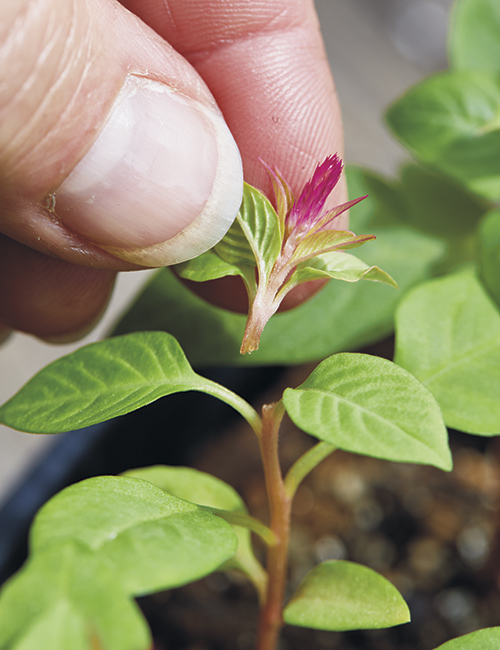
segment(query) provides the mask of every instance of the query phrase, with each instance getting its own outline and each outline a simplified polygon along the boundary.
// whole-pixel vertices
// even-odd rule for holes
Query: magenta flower
[[[318,165],[311,178],[306,184],[296,200],[292,192],[280,173],[264,164],[272,182],[275,195],[278,216],[283,226],[284,233],[282,251],[297,248],[298,244],[319,232],[326,233],[321,239],[328,247],[321,250],[317,249],[311,254],[315,255],[341,247],[345,248],[353,244],[352,237],[356,236],[349,231],[336,231],[331,227],[334,220],[348,209],[367,197],[361,197],[347,202],[325,212],[324,207],[328,198],[340,179],[343,169],[343,162],[337,154],[327,157],[322,163]],[[341,244],[338,236],[340,232],[350,235],[349,243]],[[356,238],[356,246],[375,237],[370,235],[362,238]]]

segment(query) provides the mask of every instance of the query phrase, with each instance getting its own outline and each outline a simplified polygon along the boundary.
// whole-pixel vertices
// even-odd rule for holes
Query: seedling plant
[[[382,628],[406,623],[411,616],[403,597],[387,579],[370,568],[348,561],[325,561],[314,567],[292,594],[287,587],[287,563],[292,501],[302,480],[329,455],[341,450],[396,462],[429,464],[449,472],[453,467],[446,426],[474,435],[491,436],[500,433],[500,212],[496,205],[500,197],[500,5],[494,0],[458,0],[450,42],[450,70],[423,81],[392,106],[387,115],[389,126],[417,160],[403,169],[400,179],[388,180],[360,168],[346,169],[350,191],[355,198],[329,212],[324,204],[342,174],[342,162],[334,154],[320,164],[297,198],[271,160],[265,163],[274,191],[273,201],[246,185],[239,215],[225,238],[212,250],[171,270],[161,270],[118,325],[114,337],[82,348],[46,367],[0,409],[0,422],[31,433],[56,433],[86,427],[127,413],[173,393],[199,390],[227,403],[249,424],[260,450],[269,509],[269,522],[253,518],[234,488],[215,477],[187,467],[155,466],[130,470],[119,476],[93,477],[64,489],[40,509],[31,528],[29,557],[22,569],[4,586],[0,596],[0,649],[5,650],[147,650],[152,647],[151,633],[133,598],[190,583],[216,571],[239,571],[254,585],[261,608],[254,641],[257,650],[276,650],[283,624],[332,631]],[[301,385],[285,389],[280,399],[257,410],[234,392],[197,372],[205,365],[293,364],[322,360]],[[180,278],[201,283],[229,275],[241,277],[249,298],[247,317],[208,305],[189,290]],[[315,440],[285,473],[279,455],[280,424],[285,416]],[[439,650],[481,650],[500,646],[500,628],[489,628],[446,642]],[[307,303],[287,313],[276,313],[285,295],[298,284],[320,279],[334,280]],[[352,351],[388,335],[396,328],[395,361]],[[368,235],[333,229],[337,217],[351,207],[351,228]],[[257,536],[266,550],[262,565],[252,546]]]

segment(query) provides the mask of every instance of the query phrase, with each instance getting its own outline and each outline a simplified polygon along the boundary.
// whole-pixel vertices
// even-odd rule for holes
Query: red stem
[[[263,418],[262,437],[260,442],[271,521],[271,528],[275,535],[276,541],[268,550],[267,562],[268,578],[267,594],[260,614],[257,650],[276,650],[280,631],[283,625],[283,609],[288,563],[288,552],[290,523],[291,501],[286,492],[280,466],[278,450],[278,441],[279,427],[284,414],[284,409],[282,404],[263,405],[262,414]]]

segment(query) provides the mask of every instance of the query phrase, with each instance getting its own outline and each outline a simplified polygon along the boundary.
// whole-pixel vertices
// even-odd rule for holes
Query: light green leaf
[[[109,476],[88,479],[65,489],[44,505],[36,517],[31,532],[31,550],[36,554],[48,547],[57,546],[69,541],[76,542],[96,553],[119,579],[126,594],[138,595],[181,585],[209,574],[235,554],[237,542],[233,529],[226,522],[196,505],[169,495],[148,481],[130,478]]]
[[[453,27],[451,32],[450,51],[450,63],[456,69],[483,70],[494,72],[500,72],[500,6],[497,0],[460,0],[456,4],[453,16]]]
[[[326,277],[328,278],[350,282],[355,282],[364,279],[381,282],[393,287],[397,288],[395,281],[386,273],[378,267],[374,266],[369,266],[354,255],[337,251],[323,254],[309,260],[301,265],[299,265],[287,284],[297,285],[308,281]]]
[[[343,450],[393,461],[431,464],[445,470],[450,470],[452,465],[446,431],[438,405],[429,391],[408,372],[387,360],[364,354],[343,353],[333,356],[320,363],[304,383],[296,389],[286,389],[283,396],[283,403],[292,421],[300,428],[310,434]]]
[[[434,650],[497,650],[500,646],[500,627],[493,627],[480,630],[449,641],[441,645]]]
[[[214,307],[191,292],[167,268],[156,274],[143,293],[117,326],[117,333],[144,330],[164,329],[170,332],[179,340],[193,365],[243,365],[292,364],[321,359],[339,350],[364,345],[392,332],[395,306],[406,290],[431,276],[431,271],[436,262],[441,259],[446,249],[445,244],[429,237],[407,229],[393,228],[374,233],[379,238],[360,251],[359,256],[370,266],[380,263],[399,283],[400,292],[379,283],[359,283],[354,285],[338,282],[331,282],[315,296],[298,308],[273,316],[264,330],[259,350],[243,357],[239,352],[245,324],[245,316]]]
[[[278,217],[272,205],[263,193],[249,185],[245,183],[242,204],[240,210],[233,225],[223,239],[216,245],[215,250],[220,257],[229,263],[238,266],[257,266],[260,272],[265,276],[269,273],[280,252],[281,246],[280,226]]]
[[[356,235],[350,231],[330,230],[310,234],[306,237],[298,244],[292,257],[291,261],[297,262],[315,255],[321,251],[331,250],[356,248],[370,240],[376,238],[372,235]]]
[[[175,271],[180,277],[197,282],[202,282],[221,278],[230,275],[241,275],[241,271],[239,267],[225,261],[211,249],[199,256],[185,262],[175,265]]]
[[[381,575],[369,568],[348,561],[327,561],[317,566],[306,576],[284,611],[284,622],[292,625],[330,631],[342,631],[362,629],[380,629],[402,624],[410,621],[410,612],[403,598],[394,586]]]
[[[29,560],[21,570],[3,588],[0,594],[0,649],[5,650],[38,650],[46,648],[52,650],[146,650],[152,645],[147,626],[137,606],[123,593],[119,574],[113,574],[106,562],[79,544],[69,542],[62,545],[48,548]]]
[[[236,491],[228,484],[213,476],[191,468],[183,467],[154,466],[126,471],[124,475],[149,481],[169,494],[202,506],[208,506],[228,511],[247,513],[246,505]],[[238,546],[236,554],[226,563],[225,568],[236,568],[246,573],[254,582],[258,589],[262,589],[265,578],[263,570],[255,557],[251,543],[250,531],[240,526],[235,526],[234,530],[238,538]]]
[[[412,89],[390,108],[387,114],[387,120],[394,133],[410,151],[425,163],[451,176],[486,199],[495,200],[500,197],[500,114],[500,75],[483,72],[458,71],[439,74],[425,80]]]
[[[481,278],[492,296],[495,300],[498,306],[500,306],[500,210],[494,210],[486,215],[479,229],[479,266]]]
[[[81,428],[119,416],[144,406],[161,397],[174,393],[195,390],[213,395],[232,406],[251,423],[255,421],[256,413],[245,401],[221,386],[196,374],[192,369],[177,341],[170,335],[163,332],[139,332],[87,345],[45,367],[26,384],[22,389],[0,408],[0,422],[24,431],[42,433],[55,433]]]
[[[406,297],[398,310],[396,324],[397,329],[396,362],[411,372],[427,386],[440,404],[446,424],[456,429],[481,435],[494,435],[500,433],[500,313],[491,299],[487,294],[471,268],[453,275],[426,283],[418,287]]]

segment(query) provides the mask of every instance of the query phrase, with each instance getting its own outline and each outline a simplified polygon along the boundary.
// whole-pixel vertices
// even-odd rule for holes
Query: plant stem
[[[262,411],[263,418],[262,435],[260,442],[271,521],[270,527],[275,536],[275,543],[269,546],[267,558],[268,582],[266,598],[260,614],[257,646],[257,650],[275,650],[283,623],[282,612],[287,574],[291,503],[291,499],[286,493],[279,460],[278,445],[279,427],[285,411],[282,402],[276,404],[264,405]]]

